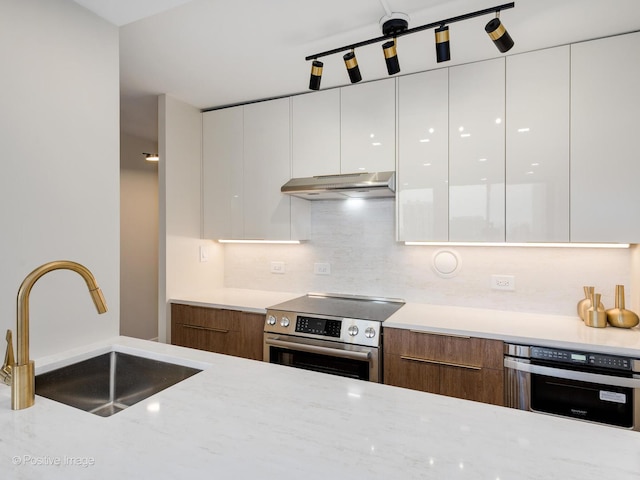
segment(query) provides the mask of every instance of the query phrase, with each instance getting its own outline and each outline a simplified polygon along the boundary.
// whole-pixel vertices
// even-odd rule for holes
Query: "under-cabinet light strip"
[[[511,243],[489,242],[485,243],[481,242],[418,242],[406,241],[404,245],[411,246],[463,246],[486,247],[536,247],[573,248],[605,248],[620,249],[629,248],[631,244],[625,243]]]
[[[220,243],[225,243],[248,244],[300,244],[301,242],[297,240],[292,240],[288,241],[284,240],[280,241],[276,240],[237,240],[221,239],[216,240]]]

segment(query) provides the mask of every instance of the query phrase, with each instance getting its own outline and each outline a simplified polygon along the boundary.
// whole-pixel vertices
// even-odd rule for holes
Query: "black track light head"
[[[435,30],[435,41],[437,61],[438,63],[450,60],[450,51],[449,30],[448,26],[443,25]]]
[[[320,88],[321,79],[323,67],[323,62],[316,60],[315,59],[312,63],[311,75],[310,76],[309,89],[314,90],[319,90]]]
[[[356,83],[361,81],[362,79],[357,60],[354,51],[351,51],[344,55],[343,57],[349,76],[351,83]]]
[[[387,69],[389,75],[393,75],[400,72],[400,68],[399,61],[397,55],[396,43],[394,38],[394,40],[386,42],[382,45],[384,55]]]
[[[513,40],[498,17],[496,17],[488,22],[485,27],[485,30],[500,52],[504,53],[510,50],[515,45]]]

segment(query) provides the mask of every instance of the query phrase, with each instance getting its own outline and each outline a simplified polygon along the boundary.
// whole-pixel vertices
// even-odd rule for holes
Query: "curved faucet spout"
[[[66,269],[80,274],[86,283],[93,301],[99,313],[105,313],[107,309],[106,302],[93,274],[84,266],[76,262],[61,260],[44,264],[32,271],[23,281],[18,291],[17,304],[16,347],[16,363],[12,373],[12,409],[27,408],[33,404],[35,395],[33,362],[29,358],[29,296],[32,288],[39,278],[53,270]]]

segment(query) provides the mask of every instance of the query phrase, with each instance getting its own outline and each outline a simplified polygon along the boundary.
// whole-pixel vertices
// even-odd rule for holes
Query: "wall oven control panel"
[[[550,348],[540,347],[531,347],[530,358],[545,361],[587,366],[597,368],[632,371],[632,360],[629,358],[603,354],[591,353]]]

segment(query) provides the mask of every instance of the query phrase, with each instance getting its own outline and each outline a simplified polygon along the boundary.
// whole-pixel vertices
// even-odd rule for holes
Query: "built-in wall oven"
[[[375,382],[382,382],[381,326],[384,321],[405,303],[399,299],[333,294],[312,293],[268,308],[266,315],[264,333],[264,361],[304,369]]]
[[[553,348],[505,344],[505,404],[510,407],[567,417],[634,430],[640,430],[640,360],[622,356]]]

